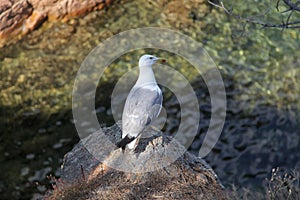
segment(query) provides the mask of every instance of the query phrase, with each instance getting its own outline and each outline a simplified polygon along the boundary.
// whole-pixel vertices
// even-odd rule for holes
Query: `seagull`
[[[146,127],[150,126],[160,113],[162,106],[162,102],[163,98],[161,90],[158,86],[151,66],[160,60],[165,63],[165,60],[156,57],[152,55],[142,55],[139,60],[139,76],[137,81],[131,90],[127,97],[123,111],[122,118],[122,139],[118,144],[117,142],[117,147],[122,149],[124,152],[126,146],[131,150],[135,148],[141,134]]]

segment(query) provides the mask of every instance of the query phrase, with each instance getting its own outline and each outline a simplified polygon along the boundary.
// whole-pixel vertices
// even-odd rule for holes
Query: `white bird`
[[[151,125],[153,121],[157,118],[160,113],[162,106],[162,102],[163,98],[161,90],[158,86],[152,69],[152,65],[156,63],[160,59],[156,57],[151,55],[143,55],[139,60],[139,76],[137,81],[131,90],[126,100],[125,105],[123,110],[122,121],[122,140],[116,146],[124,150],[126,146],[130,149],[134,149],[137,141],[140,135],[147,126]],[[162,59],[162,63],[166,61]]]

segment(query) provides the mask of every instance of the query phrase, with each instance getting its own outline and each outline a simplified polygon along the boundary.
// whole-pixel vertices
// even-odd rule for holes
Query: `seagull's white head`
[[[156,63],[157,59],[158,60],[160,59],[152,55],[144,55],[140,57],[139,62],[139,67],[147,66],[151,67],[152,65]]]

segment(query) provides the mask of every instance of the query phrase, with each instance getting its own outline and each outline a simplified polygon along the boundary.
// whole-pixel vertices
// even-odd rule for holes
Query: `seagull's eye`
[[[148,58],[152,60],[153,58],[154,57],[150,57]]]

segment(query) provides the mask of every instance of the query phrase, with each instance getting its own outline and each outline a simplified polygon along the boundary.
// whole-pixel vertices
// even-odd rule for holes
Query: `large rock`
[[[99,10],[110,4],[114,0],[0,0],[0,47],[4,46],[6,42],[14,37],[19,34],[25,34],[33,30],[47,20],[53,21],[56,20],[66,20],[73,17],[78,16],[84,15],[88,12],[95,10]]]
[[[32,13],[33,9],[32,7],[27,0],[19,0],[21,1],[13,0],[0,0],[0,46],[1,44],[1,40],[3,40],[7,38],[12,35],[16,35],[17,33],[22,32],[21,27],[24,22]]]
[[[150,130],[145,131],[146,135],[151,135],[151,137],[141,139],[134,153],[128,150],[123,151],[115,147],[115,143],[121,139],[121,133],[118,124],[100,131],[96,132],[82,140],[68,153],[65,156],[61,171],[61,179],[57,181],[55,189],[47,195],[47,199],[135,199],[227,199],[223,188],[216,175],[208,164],[203,160],[185,151],[183,147],[173,139],[160,133]]]

